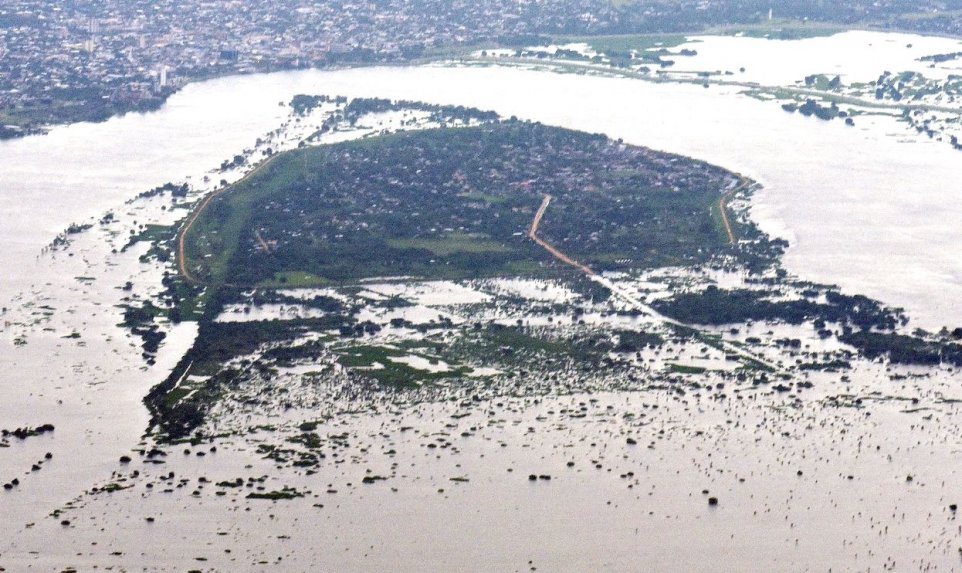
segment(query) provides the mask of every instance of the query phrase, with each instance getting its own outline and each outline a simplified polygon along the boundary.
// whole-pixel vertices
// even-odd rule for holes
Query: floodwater
[[[135,193],[167,181],[204,173],[273,128],[287,112],[276,104],[302,92],[398,98],[474,106],[553,125],[607,134],[613,138],[706,160],[757,179],[766,186],[753,203],[753,216],[765,230],[792,242],[785,264],[789,270],[806,279],[833,283],[907,309],[919,326],[934,329],[962,322],[962,264],[953,248],[962,237],[962,203],[957,201],[962,153],[917,135],[889,116],[863,116],[854,128],[786,113],[777,105],[738,95],[739,88],[649,83],[627,79],[551,73],[519,69],[435,67],[371,68],[331,72],[307,71],[225,78],[188,86],[157,113],[127,115],[101,124],[78,124],[53,130],[49,135],[0,144],[0,223],[11,239],[0,256],[4,268],[24,269],[43,245],[72,222],[99,215]],[[705,69],[746,70],[744,80],[770,85],[813,73],[843,73],[846,82],[875,80],[882,71],[912,68],[936,77],[957,71],[958,60],[930,68],[916,57],[960,50],[959,41],[901,35],[856,32],[790,43],[746,38],[702,38],[688,45],[699,52],[684,63]],[[2,293],[18,292],[28,286],[30,273],[18,272],[3,276]]]
[[[137,445],[147,420],[140,400],[152,384],[160,381],[190,344],[193,327],[185,324],[169,335],[155,366],[144,367],[137,342],[118,329],[123,283],[132,279],[143,297],[155,292],[163,269],[137,263],[138,249],[110,254],[139,223],[174,221],[182,212],[124,205],[126,199],[168,181],[193,183],[279,125],[289,112],[278,104],[299,93],[381,97],[473,106],[544,123],[585,130],[708,161],[756,179],[765,186],[753,199],[751,216],[768,232],[791,241],[784,265],[802,279],[830,283],[906,308],[915,325],[933,329],[962,325],[962,224],[962,153],[914,134],[889,116],[860,116],[855,127],[807,118],[740,94],[737,87],[666,84],[504,67],[424,67],[292,72],[220,79],[188,86],[156,112],[57,128],[47,135],[0,143],[0,269],[0,429],[54,423],[57,431],[0,449],[0,482],[20,476],[19,490],[0,494],[0,535],[13,544],[0,546],[0,568],[10,559],[56,570],[74,562],[108,564],[108,553],[90,548],[93,541],[124,551],[126,567],[196,564],[194,554],[147,551],[138,545],[157,531],[145,530],[137,494],[92,503],[86,518],[95,528],[59,534],[59,522],[44,516],[110,475],[118,457]],[[883,565],[914,546],[924,546],[907,566],[958,563],[949,539],[956,526],[943,507],[955,497],[943,484],[958,481],[950,461],[959,448],[955,407],[945,406],[933,421],[917,425],[892,406],[865,423],[860,412],[828,414],[817,408],[772,421],[751,408],[674,404],[658,425],[673,437],[657,455],[634,461],[621,440],[622,429],[574,421],[540,426],[533,439],[523,431],[546,406],[502,415],[520,420],[469,453],[482,486],[456,494],[437,494],[437,483],[460,474],[456,459],[413,464],[398,497],[386,487],[332,506],[322,538],[301,536],[298,544],[323,543],[350,556],[300,554],[278,535],[292,535],[316,513],[291,512],[275,527],[273,511],[245,513],[239,504],[152,496],[154,510],[169,514],[166,549],[215,546],[213,531],[237,524],[229,537],[236,551],[245,544],[288,557],[288,567],[415,570],[428,554],[439,569],[640,568],[631,558],[640,546],[654,569],[702,569],[719,561],[735,568],[798,568],[812,552],[823,556],[815,565],[851,568],[867,563]],[[928,69],[914,59],[925,54],[960,51],[955,41],[860,32],[796,42],[708,37],[690,45],[700,53],[685,65],[744,72],[744,81],[796,81],[811,73],[843,73],[849,81],[873,81],[882,70]],[[614,432],[619,443],[605,458],[648,468],[648,487],[680,487],[655,504],[629,505],[654,494],[631,491],[603,466],[604,483],[584,473],[528,493],[526,479],[506,479],[508,466],[518,472],[561,471],[567,450],[590,460]],[[111,210],[120,223],[79,235],[69,251],[43,254],[41,249],[70,224],[97,220]],[[201,470],[224,478],[251,462],[240,449]],[[402,524],[416,510],[425,515],[392,546],[380,515]],[[719,512],[704,515],[701,488],[724,491]],[[351,430],[365,435],[397,419],[356,420]],[[557,552],[580,532],[595,552]],[[451,412],[409,414],[404,423],[428,425]],[[757,479],[754,490],[739,490],[738,480],[721,484],[720,473]],[[638,411],[644,398],[613,398],[619,412]],[[480,529],[497,532],[470,551],[460,551]],[[917,489],[899,489],[910,471],[928,476]],[[806,426],[809,443],[779,441],[781,436]],[[863,377],[865,387],[889,383],[884,374],[873,370]],[[787,483],[798,467],[817,477],[796,486]],[[851,520],[852,531],[818,528],[836,518]],[[761,443],[752,440],[751,426],[776,426]],[[898,435],[904,436],[878,455],[861,453]],[[937,390],[952,397],[955,379],[941,381]],[[900,513],[890,537],[880,521]],[[209,536],[173,533],[188,524]],[[233,558],[222,554],[211,562],[230,568]],[[64,552],[49,552],[52,538],[63,544]],[[323,477],[333,482],[344,476],[327,469]],[[740,459],[746,450],[759,453],[756,461]],[[742,431],[725,424],[725,419],[740,419]],[[424,454],[412,442],[408,460]],[[245,568],[263,557],[244,554]],[[612,539],[598,534],[617,523]],[[690,434],[695,426],[717,433]],[[839,456],[849,469],[835,471]],[[908,437],[926,425],[919,440]]]

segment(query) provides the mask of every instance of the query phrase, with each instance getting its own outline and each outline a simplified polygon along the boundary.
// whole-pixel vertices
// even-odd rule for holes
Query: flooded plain
[[[349,403],[317,427],[332,457],[312,473],[266,458],[258,447],[281,438],[228,438],[215,447],[172,449],[160,465],[135,454],[148,420],[141,400],[190,346],[196,329],[189,323],[170,328],[153,365],[144,363],[139,344],[119,324],[125,298],[156,296],[165,267],[139,262],[146,245],[122,248],[144,223],[174,223],[188,211],[165,200],[126,201],[165,182],[189,182],[198,194],[239,173],[214,173],[219,164],[264,140],[279,148],[294,146],[311,128],[294,124],[282,103],[299,93],[392,98],[471,106],[544,123],[579,129],[711,162],[760,181],[749,212],[762,229],[790,242],[783,266],[801,279],[828,283],[905,308],[915,327],[962,327],[962,273],[959,187],[962,153],[916,133],[890,115],[862,115],[853,127],[787,113],[774,103],[746,97],[738,86],[677,84],[530,69],[450,65],[299,72],[227,78],[187,86],[157,112],[56,128],[47,135],[0,143],[0,232],[5,236],[0,284],[0,429],[53,424],[57,430],[0,447],[0,482],[18,479],[17,489],[0,492],[0,567],[15,570],[113,567],[118,570],[380,570],[575,570],[596,569],[757,570],[958,569],[961,526],[951,508],[962,500],[958,477],[960,378],[952,369],[893,369],[882,363],[858,362],[848,374],[813,372],[814,389],[800,396],[755,388],[723,391],[721,374],[707,374],[698,389],[501,398],[397,406],[374,401],[353,414]],[[853,81],[871,81],[885,70],[925,69],[918,56],[958,50],[958,41],[883,34],[852,33],[795,42],[701,37],[691,64],[703,69],[745,69],[745,81],[784,84],[814,73],[838,73]],[[437,314],[504,295],[556,300],[572,296],[561,284],[508,281],[487,285],[431,284],[416,286],[414,312]],[[73,223],[94,225],[55,249],[47,246]],[[291,424],[283,412],[258,412],[265,424]],[[811,352],[823,351],[813,332],[770,334],[808,338]],[[369,284],[372,297],[392,295],[396,285]],[[247,494],[288,491],[294,498],[261,499]]]

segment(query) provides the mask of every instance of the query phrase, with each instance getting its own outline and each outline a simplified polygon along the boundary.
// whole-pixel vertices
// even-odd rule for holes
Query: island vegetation
[[[599,136],[522,122],[511,121],[474,128],[403,133],[380,138],[298,150],[275,158],[257,174],[214,199],[185,236],[185,261],[192,275],[205,284],[244,286],[301,286],[334,284],[380,276],[460,279],[488,276],[554,274],[557,265],[524,236],[544,195],[552,196],[552,207],[540,226],[544,237],[590,267],[609,270],[705,262],[721,252],[763,259],[764,251],[733,248],[709,216],[711,207],[737,180],[722,170],[700,163],[614,142]],[[748,225],[742,231],[746,238],[759,238]]]
[[[162,304],[127,308],[124,321],[144,342],[148,360],[162,338],[153,326],[158,315],[199,321],[197,340],[173,371],[146,399],[157,439],[200,441],[223,430],[223,411],[250,408],[318,408],[319,401],[361,403],[371,394],[413,400],[663,387],[681,393],[698,390],[708,374],[748,387],[772,386],[779,393],[812,388],[804,373],[847,370],[857,354],[898,364],[962,364],[962,347],[949,337],[907,332],[905,315],[862,296],[844,294],[829,286],[801,284],[787,276],[777,263],[785,243],[767,238],[725,201],[750,192],[752,182],[714,166],[585,133],[493,116],[476,110],[439,108],[416,103],[301,96],[295,99],[295,114],[306,115],[319,106],[334,104],[336,118],[324,123],[331,130],[363,123],[376,114],[419,112],[441,126],[327,145],[308,145],[269,157],[238,182],[199,202],[179,233],[151,231],[155,253],[175,253],[180,273],[165,276]],[[736,289],[677,284],[648,303],[599,275],[634,277],[664,269],[680,277],[700,268],[743,272],[752,278]],[[813,352],[795,336],[744,336],[735,344],[712,331],[757,322],[809,328],[816,338],[835,338],[843,347],[832,353]],[[468,301],[426,304],[416,294],[420,288],[465,289],[475,294]],[[503,291],[508,280],[566,292],[557,298]],[[796,357],[793,365],[778,365],[764,357],[766,347]]]

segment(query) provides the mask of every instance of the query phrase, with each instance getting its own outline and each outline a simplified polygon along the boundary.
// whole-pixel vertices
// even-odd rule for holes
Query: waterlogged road
[[[551,195],[546,194],[535,215],[529,228],[528,237],[559,261],[585,274],[592,280],[605,287],[618,298],[629,305],[631,309],[641,312],[660,324],[669,325],[683,329],[689,332],[699,332],[699,327],[683,323],[662,314],[630,292],[625,287],[595,272],[589,267],[567,255],[540,237],[538,231],[552,199]],[[761,364],[773,371],[779,371],[780,367],[765,359],[750,352],[728,341],[721,340],[716,343],[727,353],[737,355],[757,364]],[[734,239],[726,217],[725,222],[732,244]],[[743,178],[741,185],[747,185],[749,182]],[[725,198],[720,199],[720,206],[724,208],[722,202]]]

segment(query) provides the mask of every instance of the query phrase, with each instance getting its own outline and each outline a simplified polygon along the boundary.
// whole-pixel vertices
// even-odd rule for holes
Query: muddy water
[[[605,134],[630,142],[697,157],[754,177],[766,186],[755,199],[752,214],[766,230],[792,241],[785,265],[804,279],[834,283],[906,308],[919,326],[962,325],[962,263],[953,249],[962,241],[962,204],[957,200],[961,153],[913,135],[889,117],[862,117],[855,128],[785,114],[777,105],[739,96],[737,88],[662,84],[504,68],[425,67],[286,73],[220,79],[187,87],[158,112],[55,129],[50,135],[0,143],[0,230],[6,247],[0,252],[0,325],[0,428],[55,423],[57,432],[0,449],[0,482],[20,477],[19,490],[0,496],[0,534],[17,537],[10,550],[0,546],[0,567],[11,554],[52,567],[66,563],[61,553],[43,555],[59,524],[43,517],[116,469],[115,459],[137,444],[147,418],[139,400],[189,346],[193,327],[185,325],[169,336],[155,367],[144,367],[137,343],[117,329],[123,282],[134,279],[142,296],[150,296],[163,271],[137,264],[138,250],[112,255],[135,224],[177,218],[157,205],[129,208],[122,202],[151,187],[190,176],[199,187],[202,176],[276,127],[288,112],[276,104],[300,92],[404,98],[493,109],[503,114]],[[628,550],[638,535],[654,568],[696,568],[721,554],[733,568],[747,568],[766,552],[771,566],[799,564],[806,555],[833,547],[823,565],[886,562],[876,550],[877,524],[915,499],[920,509],[901,519],[896,549],[937,541],[912,555],[911,569],[929,561],[950,563],[949,531],[955,528],[942,506],[957,493],[941,485],[922,490],[893,489],[908,471],[928,470],[928,485],[957,479],[947,458],[958,444],[941,447],[958,421],[954,409],[940,410],[936,421],[907,421],[892,407],[876,413],[884,422],[861,423],[860,413],[781,420],[787,431],[812,426],[811,445],[786,457],[758,447],[747,430],[703,443],[698,463],[711,465],[704,451],[715,447],[729,457],[725,472],[760,476],[760,486],[739,504],[770,515],[756,522],[755,512],[702,514],[702,504],[688,505],[706,481],[688,477],[669,503],[632,505],[631,515],[608,507],[628,507],[619,481],[604,484],[586,474],[533,496],[499,473],[463,495],[454,509],[434,493],[446,474],[431,464],[415,468],[410,479],[422,484],[396,504],[390,489],[337,506],[322,541],[358,558],[344,561],[286,549],[280,536],[298,527],[296,511],[279,527],[257,528],[276,519],[263,512],[175,497],[154,507],[171,515],[164,546],[202,547],[238,513],[235,549],[247,540],[305,566],[322,561],[331,568],[364,570],[394,561],[411,570],[429,552],[439,567],[482,569],[491,555],[503,555],[493,568],[559,568],[609,564],[625,571],[635,567]],[[958,42],[904,37],[858,33],[756,49],[756,39],[708,39],[696,45],[702,64],[721,68],[745,65],[753,81],[790,79],[776,74],[787,57],[801,53],[799,73],[846,73],[851,79],[870,80],[878,76],[879,43],[894,67],[911,66],[920,45],[932,53],[957,51]],[[85,518],[102,526],[115,517],[112,546],[128,553],[126,565],[165,563],[169,556],[159,552],[138,559],[135,547],[143,535],[136,492],[94,503]],[[499,457],[500,447],[482,452],[519,472],[561,464],[563,448],[590,440],[591,426],[572,422],[571,434],[555,434]],[[835,484],[837,466],[827,466],[819,481],[794,488],[773,467],[841,454],[868,482],[848,494]],[[45,244],[70,224],[98,217],[112,209],[122,222],[78,236],[70,252],[40,254]],[[791,549],[793,531],[772,529],[774,522],[794,524],[803,508],[811,525],[842,517],[859,524],[853,539],[831,529],[811,531],[799,549]],[[671,487],[693,460],[677,443],[647,467],[658,467],[647,487]],[[400,521],[422,507],[426,514],[396,545],[379,544],[373,516],[393,511]],[[709,426],[727,410],[681,405],[671,416],[679,427]],[[922,440],[905,438],[896,460],[860,453],[861,442],[915,432]],[[592,538],[590,555],[560,551],[589,522],[595,532],[620,522],[614,539]],[[500,532],[468,552],[425,550],[434,538],[451,548],[470,545],[478,528]],[[93,529],[64,534],[69,555],[102,536]],[[212,535],[191,540],[170,529],[190,523]],[[860,376],[862,385],[890,390],[884,377],[873,371]],[[673,523],[704,541],[687,555],[688,537],[671,535]],[[197,471],[226,474],[234,462],[224,460]],[[744,535],[740,554],[725,553],[734,535]],[[659,519],[629,527],[646,509]],[[514,430],[493,431],[492,441],[516,437]],[[955,378],[945,377],[939,390],[952,395]],[[503,508],[484,506],[492,497],[510,500]],[[105,564],[108,555],[97,549],[89,562]],[[833,69],[836,53],[856,54]],[[789,512],[778,509],[785,500],[801,500]],[[746,450],[758,455],[754,462],[735,459]],[[876,512],[860,513],[869,499],[877,501]],[[749,504],[754,494],[764,494],[765,504]],[[843,437],[851,425],[861,441]],[[720,515],[733,520],[722,527],[713,524]],[[462,507],[477,507],[477,514],[463,515]],[[475,465],[483,477],[496,470]],[[581,456],[592,457],[591,447],[582,445]],[[54,456],[31,471],[48,451]]]

